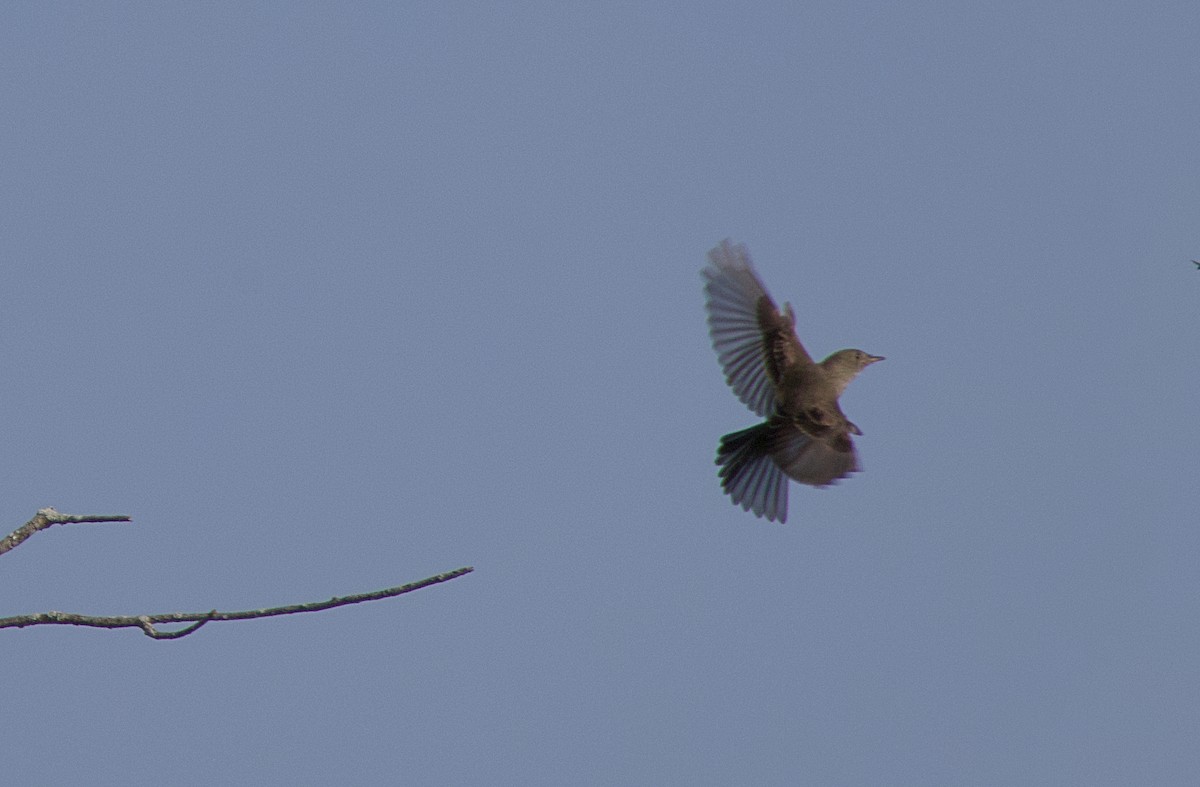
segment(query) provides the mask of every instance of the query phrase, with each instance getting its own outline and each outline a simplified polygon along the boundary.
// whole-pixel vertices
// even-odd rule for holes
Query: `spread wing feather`
[[[797,363],[813,363],[795,334],[790,313],[781,314],[755,272],[745,246],[725,240],[709,252],[709,265],[703,270],[710,335],[728,383],[740,400],[758,415],[765,417],[773,412],[776,401],[775,387],[788,367]]]

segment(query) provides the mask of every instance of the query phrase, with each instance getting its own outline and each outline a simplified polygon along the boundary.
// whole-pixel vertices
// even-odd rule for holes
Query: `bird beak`
[[[869,354],[868,359],[869,357],[868,363],[874,363],[880,361],[886,360],[886,358],[881,356],[870,356]]]

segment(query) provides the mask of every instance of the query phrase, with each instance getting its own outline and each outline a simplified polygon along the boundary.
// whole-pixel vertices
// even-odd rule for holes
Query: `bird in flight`
[[[809,355],[795,333],[795,315],[789,302],[780,313],[755,271],[745,246],[725,240],[708,253],[709,264],[703,269],[709,332],[727,381],[739,399],[766,422],[721,437],[716,460],[723,489],[742,508],[770,521],[787,522],[788,478],[816,487],[824,487],[861,469],[852,437],[863,432],[843,414],[837,400],[847,386],[866,366],[885,359],[856,349],[842,349],[817,364]]]

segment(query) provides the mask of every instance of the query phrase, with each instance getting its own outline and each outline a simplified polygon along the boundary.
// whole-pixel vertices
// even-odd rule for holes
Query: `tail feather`
[[[788,478],[808,485],[820,487],[827,486],[860,469],[856,450],[848,433],[837,433],[821,439],[811,437],[793,423],[779,419],[773,419],[759,425],[722,436],[716,458],[723,489],[737,505],[771,521],[787,522]]]
[[[721,438],[716,463],[721,466],[719,473],[724,491],[730,495],[732,502],[753,513],[770,521],[787,522],[787,481],[782,471],[771,456],[772,428],[768,422],[748,429],[726,435]]]

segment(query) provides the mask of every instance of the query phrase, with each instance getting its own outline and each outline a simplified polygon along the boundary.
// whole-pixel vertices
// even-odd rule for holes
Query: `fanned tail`
[[[724,491],[730,495],[732,502],[753,513],[770,521],[787,522],[787,478],[771,456],[773,426],[769,422],[723,436],[719,445],[716,463],[721,466],[719,473]]]

